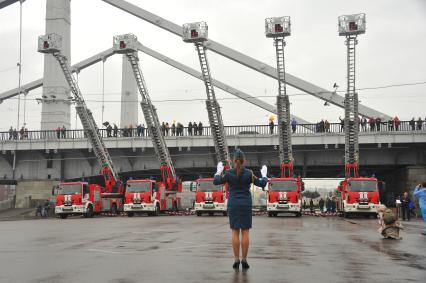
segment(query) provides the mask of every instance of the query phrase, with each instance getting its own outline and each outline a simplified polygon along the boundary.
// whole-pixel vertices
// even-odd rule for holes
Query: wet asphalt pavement
[[[301,218],[287,217],[269,218],[265,216],[253,217],[253,228],[251,232],[251,244],[248,263],[252,266],[248,271],[234,271],[231,267],[233,260],[230,245],[230,232],[226,217],[169,216],[149,217],[97,217],[93,219],[73,218],[64,220],[54,219],[9,221],[0,222],[0,282],[116,282],[121,283],[144,282],[371,282],[426,282],[426,237],[420,234],[421,222],[414,222],[407,224],[401,241],[385,240],[379,236],[375,219],[352,219],[347,221],[337,217],[322,218],[306,216]]]

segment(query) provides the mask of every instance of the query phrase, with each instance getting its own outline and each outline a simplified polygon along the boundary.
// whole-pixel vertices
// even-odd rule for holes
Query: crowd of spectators
[[[413,131],[426,130],[426,116],[424,120],[420,117],[417,119],[413,118],[408,121],[402,121],[396,116],[385,121],[378,117],[369,117],[371,118],[360,117],[358,121],[359,125],[359,131],[366,132],[389,131]],[[200,136],[205,135],[205,130],[202,122],[189,122],[186,127],[180,122],[173,121],[172,123],[166,122],[162,122],[160,126],[160,130],[163,136]],[[316,123],[307,125],[298,123],[296,119],[292,118],[290,124],[291,130],[293,134],[299,131],[303,128],[303,132],[306,132],[306,129],[318,133],[339,132],[344,132],[345,120],[339,116],[339,122],[329,122],[326,118]],[[114,123],[106,122],[102,124],[106,127],[101,132],[104,137],[144,137],[148,136],[148,130],[144,123],[137,125],[130,125],[120,128]],[[17,140],[32,139],[35,137],[29,137],[28,129],[24,125],[19,131],[11,126],[8,132],[2,134],[2,139]],[[58,127],[46,135],[59,139],[74,138],[79,134],[72,133],[64,126]],[[277,134],[277,126],[274,121],[274,117],[270,117],[268,125],[270,134]]]

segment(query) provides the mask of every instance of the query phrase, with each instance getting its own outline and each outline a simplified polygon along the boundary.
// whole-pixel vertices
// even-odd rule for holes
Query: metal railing
[[[66,139],[85,139],[86,137],[83,129],[76,130],[55,130],[33,131],[8,131],[0,132],[0,141],[29,140],[43,140]],[[409,132],[426,131],[426,126],[425,122],[419,123],[416,121],[413,126],[412,121],[401,121],[399,126],[392,125],[387,122],[382,122],[378,128],[376,123],[373,128],[368,124],[365,126],[360,125],[360,132],[372,132],[376,133],[385,132]],[[262,135],[277,135],[277,124],[272,127],[269,125],[238,125],[236,126],[225,126],[225,131],[227,136]],[[292,128],[293,134],[298,135],[333,134],[339,133],[343,133],[343,127],[341,123],[330,123],[329,127],[318,123],[316,124],[299,124]],[[147,138],[147,129],[138,128],[125,128],[116,130],[98,129],[103,138]],[[211,131],[210,127],[195,128],[181,127],[174,130],[170,127],[169,129],[164,129],[162,133],[166,136],[184,136],[189,137],[196,136],[211,136]]]

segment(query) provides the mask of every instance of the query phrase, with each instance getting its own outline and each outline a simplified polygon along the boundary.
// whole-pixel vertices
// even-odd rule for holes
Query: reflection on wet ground
[[[419,226],[415,222],[406,225],[401,241],[384,240],[377,232],[377,221],[373,219],[352,219],[348,221],[338,218],[296,217],[254,217],[250,238],[251,246],[248,260],[251,268],[246,271],[232,269],[233,258],[230,246],[230,232],[226,217],[159,217],[109,218],[19,221],[0,222],[0,264],[2,268],[0,282],[214,282],[401,282],[426,282],[426,238],[419,233]]]

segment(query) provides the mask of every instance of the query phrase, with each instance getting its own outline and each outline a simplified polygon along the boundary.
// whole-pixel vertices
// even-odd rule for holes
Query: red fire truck
[[[298,217],[302,216],[302,193],[304,190],[304,184],[300,177],[296,178],[289,176],[293,176],[293,172],[292,165],[288,175],[283,168],[290,168],[285,166],[289,164],[282,164],[281,178],[270,178],[269,181],[267,195],[267,202],[266,206],[269,217],[276,216],[280,213],[291,213]]]
[[[42,53],[50,53],[55,57],[59,64],[66,80],[71,90],[76,106],[76,111],[95,155],[102,168],[102,174],[104,178],[104,188],[97,184],[91,184],[84,182],[77,182],[61,183],[57,191],[57,197],[55,211],[62,218],[67,218],[68,215],[77,214],[81,214],[87,217],[92,217],[94,213],[104,212],[108,211],[114,213],[122,210],[124,194],[124,186],[114,168],[109,152],[104,144],[98,128],[91,111],[87,107],[77,83],[73,75],[67,57],[61,54],[61,37],[56,34],[49,34],[44,36],[40,36],[38,40],[38,51]]]
[[[201,178],[196,180],[196,192],[194,209],[197,216],[201,216],[204,213],[208,213],[209,215],[213,215],[216,213],[220,213],[226,216],[227,214],[227,202],[228,196],[227,185],[213,185],[213,178]]]
[[[285,37],[291,34],[290,17],[265,18],[265,33],[267,38],[273,38],[276,51],[278,78],[277,112],[278,120],[278,133],[280,166],[281,172],[279,178],[271,178],[269,181],[267,199],[267,211],[269,217],[278,215],[278,213],[292,213],[299,217],[302,215],[302,197],[301,193],[304,189],[303,182],[300,177],[295,178],[293,171],[293,161],[291,137],[292,131],[291,127],[290,104],[288,95],[286,93],[285,69],[284,56]]]
[[[344,217],[348,217],[351,214],[376,215],[378,206],[380,205],[379,192],[379,187],[383,188],[384,184],[375,178],[349,177],[342,181],[338,187],[339,196],[337,207]]]
[[[147,89],[139,63],[137,52],[139,43],[133,34],[118,35],[113,37],[113,48],[115,53],[125,54],[132,68],[140,94],[142,98],[141,106],[147,127],[149,137],[151,137],[155,152],[160,164],[161,181],[157,182],[150,180],[132,180],[127,182],[124,210],[130,217],[137,213],[143,212],[152,215],[157,215],[160,211],[171,210],[179,211],[181,204],[182,183],[176,174],[170,154],[163,135],[161,131],[161,127],[155,107],[152,103]]]

